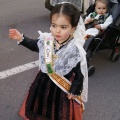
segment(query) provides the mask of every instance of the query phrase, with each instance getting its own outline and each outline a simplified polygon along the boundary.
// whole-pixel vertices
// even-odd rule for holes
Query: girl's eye
[[[52,24],[51,27],[55,28],[55,26],[56,25]]]
[[[62,29],[66,29],[66,26],[62,26]]]

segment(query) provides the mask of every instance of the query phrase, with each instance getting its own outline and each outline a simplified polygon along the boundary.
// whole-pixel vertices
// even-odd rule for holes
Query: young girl
[[[73,5],[68,3],[60,4],[55,6],[50,15],[51,25],[50,29],[52,33],[43,33],[39,30],[40,36],[38,40],[33,40],[28,38],[15,29],[9,29],[9,36],[10,38],[18,41],[20,45],[22,45],[33,51],[39,52],[39,58],[40,70],[30,88],[25,104],[23,104],[21,111],[23,117],[30,120],[82,120],[83,102],[87,102],[88,81],[87,68],[86,58],[86,54],[83,48],[78,39],[74,39],[73,34],[76,28],[79,21],[80,14],[78,10]]]
[[[113,20],[112,16],[109,12],[109,1],[107,0],[96,0],[95,5],[95,12],[90,13],[85,19],[86,32],[85,33],[85,39],[86,39],[91,36],[95,36],[98,35],[101,30],[105,30],[108,26],[109,25],[111,24]]]

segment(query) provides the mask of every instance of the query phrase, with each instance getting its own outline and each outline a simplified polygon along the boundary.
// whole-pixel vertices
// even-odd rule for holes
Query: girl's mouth
[[[62,37],[60,35],[56,35],[57,39],[58,38]]]

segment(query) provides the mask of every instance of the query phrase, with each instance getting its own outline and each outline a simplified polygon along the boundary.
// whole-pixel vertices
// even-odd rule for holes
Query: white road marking
[[[19,66],[15,67],[11,69],[10,69],[0,72],[0,79],[3,79],[8,77],[22,72],[28,70],[39,66],[39,61],[38,60],[33,62],[32,62]]]

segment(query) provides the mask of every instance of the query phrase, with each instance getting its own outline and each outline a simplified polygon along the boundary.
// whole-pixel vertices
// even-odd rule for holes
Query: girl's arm
[[[39,39],[33,40],[34,39],[29,39],[29,38],[23,35],[23,39],[20,43],[20,45],[22,45],[27,48],[33,51],[38,52],[39,52],[39,49],[37,44],[38,40]]]
[[[73,79],[71,87],[70,92],[73,96],[68,95],[69,100],[71,96],[73,98],[74,98],[76,94],[77,95],[79,95],[77,96],[81,95],[81,94],[83,87],[83,76],[80,69],[80,62],[75,66],[77,67],[73,68],[73,72],[75,73],[74,80]]]
[[[30,39],[22,35],[18,30],[14,29],[10,29],[9,32],[9,37],[14,40],[17,41],[19,41],[21,45],[22,45],[33,51],[39,52],[38,46],[37,45],[38,39],[36,40]]]

